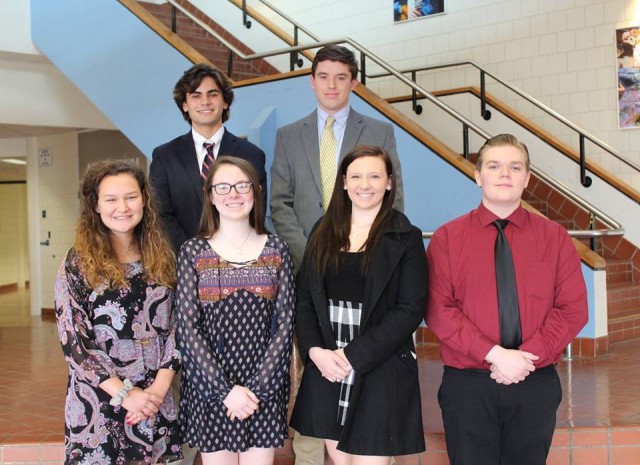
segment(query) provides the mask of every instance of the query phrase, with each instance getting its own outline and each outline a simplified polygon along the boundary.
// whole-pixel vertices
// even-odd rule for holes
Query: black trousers
[[[548,366],[533,372],[521,383],[509,385],[500,385],[490,378],[488,370],[461,370],[445,366],[438,397],[444,425],[447,450],[451,465],[544,465],[551,445],[556,422],[556,412],[561,400],[562,392],[560,381],[554,366]]]

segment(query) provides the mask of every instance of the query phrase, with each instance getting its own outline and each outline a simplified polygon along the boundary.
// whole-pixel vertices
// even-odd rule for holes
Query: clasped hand
[[[231,390],[223,402],[227,409],[227,416],[232,420],[239,419],[243,420],[254,414],[258,410],[259,400],[253,392],[247,388],[236,384]]]
[[[534,363],[540,357],[531,353],[515,349],[506,349],[497,345],[496,344],[487,355],[486,360],[491,363],[490,369],[491,371],[490,377],[500,384],[508,385],[518,383],[525,380],[526,377],[536,369]]]
[[[158,411],[163,402],[163,398],[157,394],[149,391],[135,387],[128,392],[128,396],[123,400],[121,405],[128,411],[126,418],[126,422],[131,425],[139,423],[144,420],[155,415]]]
[[[309,350],[309,356],[314,363],[318,368],[322,376],[331,382],[336,382],[344,380],[349,375],[353,369],[346,357],[343,349],[331,350],[318,347],[314,347]]]

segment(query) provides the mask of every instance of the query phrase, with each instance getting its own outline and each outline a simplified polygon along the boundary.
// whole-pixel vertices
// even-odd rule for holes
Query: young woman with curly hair
[[[69,373],[65,412],[65,465],[76,465],[102,463],[129,465],[165,463],[181,457],[175,405],[169,387],[180,362],[175,343],[175,321],[172,311],[175,282],[175,259],[158,221],[146,175],[138,166],[120,161],[100,161],[89,166],[82,180],[82,203],[74,245],[59,268],[55,291],[56,314],[59,334]]]

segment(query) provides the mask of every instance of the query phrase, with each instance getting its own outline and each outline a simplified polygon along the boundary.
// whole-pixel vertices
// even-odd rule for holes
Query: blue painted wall
[[[171,98],[173,86],[183,71],[192,64],[118,2],[113,0],[31,0],[31,22],[32,40],[39,50],[57,66],[65,76],[79,88],[145,155],[149,156],[154,147],[189,129]]]
[[[149,158],[154,147],[188,131],[188,126],[173,102],[171,92],[177,79],[192,64],[115,0],[31,0],[32,36],[34,44]],[[402,166],[405,191],[405,210],[411,221],[423,230],[429,231],[477,206],[480,201],[480,190],[474,183],[396,126],[395,131]],[[265,151],[269,167],[272,160],[276,128],[292,122],[306,115],[315,108],[315,96],[310,88],[308,75],[274,82],[238,88],[227,127],[235,134],[245,136]],[[382,115],[354,94],[350,102],[356,110],[371,117],[385,119]],[[589,287],[590,308],[593,308],[593,271],[583,265],[583,272]],[[584,337],[596,337],[592,321],[580,334]]]

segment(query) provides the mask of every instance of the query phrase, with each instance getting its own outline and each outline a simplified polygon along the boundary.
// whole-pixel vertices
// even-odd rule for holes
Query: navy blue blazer
[[[192,132],[189,132],[155,148],[152,155],[149,177],[153,188],[160,217],[176,253],[184,242],[196,235],[203,206],[204,195]],[[234,135],[225,129],[220,145],[218,156],[235,156],[251,162],[259,177],[266,209],[267,187],[266,182],[265,153],[255,145]]]

